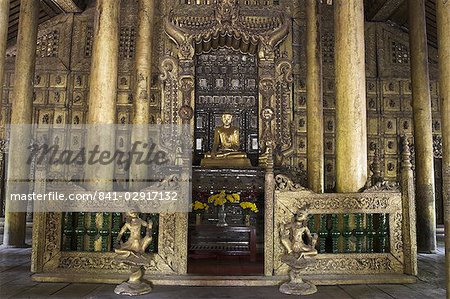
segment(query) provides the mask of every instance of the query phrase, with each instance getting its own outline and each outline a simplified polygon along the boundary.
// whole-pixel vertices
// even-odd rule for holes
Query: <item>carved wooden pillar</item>
[[[94,37],[90,75],[90,87],[88,105],[89,105],[88,118],[88,123],[91,127],[87,133],[87,149],[93,149],[97,144],[100,151],[113,151],[115,147],[115,135],[112,126],[116,120],[116,98],[118,63],[118,56],[119,38],[118,34],[120,1],[116,0],[97,0],[94,28]],[[86,185],[89,190],[112,190],[113,186],[114,163],[110,163],[106,165],[91,164],[87,163],[85,171],[87,180]],[[99,130],[94,130],[93,126],[97,126]]]
[[[334,19],[335,41],[336,97],[336,167],[337,175],[336,182],[337,192],[357,192],[365,185],[367,178],[367,147],[366,124],[366,102],[365,69],[364,24],[364,7],[363,0],[337,0],[333,2],[335,9]]]
[[[91,151],[97,148],[99,152],[114,154],[115,148],[116,99],[117,87],[119,36],[119,16],[120,0],[97,0],[96,5],[93,42],[92,58],[90,72],[90,76],[88,104],[89,108],[87,122],[89,126],[86,135],[86,145],[88,150]],[[114,176],[115,163],[110,162],[103,165],[96,163],[86,163],[85,172],[85,183],[88,190],[93,191],[112,191],[114,186],[113,180]],[[102,213],[97,213],[93,218],[93,214],[87,215],[86,226],[101,227],[104,221]],[[106,237],[97,235],[94,244],[94,251],[101,251],[102,247],[102,239]],[[90,222],[95,220],[95,224]]]
[[[29,152],[28,146],[31,140],[32,107],[33,101],[33,81],[35,69],[38,18],[39,10],[39,2],[34,0],[23,0],[20,5],[19,26],[19,30],[17,40],[17,54],[15,62],[15,79],[13,93],[13,99],[11,117],[11,125],[29,125],[14,129],[16,131],[10,135],[9,148],[8,178],[6,190],[5,224],[4,231],[4,245],[15,246],[23,246],[25,241],[26,225],[26,212],[16,212],[20,209],[26,211],[26,202],[23,204],[14,203],[13,212],[11,206],[10,195],[15,193],[28,194],[28,186],[16,182],[29,177],[30,165],[26,163]]]
[[[132,129],[131,142],[133,144],[138,141],[144,143],[148,143],[148,135],[147,124],[149,124],[149,108],[150,88],[151,75],[152,71],[151,67],[153,30],[154,8],[154,0],[139,0],[138,27],[136,43],[135,73],[136,83],[134,92],[133,111],[133,119],[132,124],[134,125]],[[145,187],[145,182],[142,182],[143,179],[147,179],[148,166],[144,163],[140,164],[132,163],[129,176],[130,180],[130,188],[134,190],[139,190]]]
[[[261,59],[259,62],[259,72],[260,76],[259,89],[260,96],[259,107],[259,111],[261,111],[261,116],[259,120],[260,124],[260,129],[261,143],[267,156],[265,178],[265,188],[264,219],[271,219],[265,222],[264,231],[264,274],[268,276],[272,275],[274,267],[273,253],[274,247],[274,239],[273,234],[274,224],[272,220],[274,216],[274,179],[273,166],[274,168],[274,157],[275,139],[272,120],[276,117],[273,107],[273,98],[275,94],[274,73],[274,63],[272,59]]]
[[[307,100],[307,166],[308,182],[309,188],[318,193],[323,193],[324,189],[324,156],[323,133],[323,104],[322,81],[322,62],[321,35],[321,27],[320,2],[313,0],[306,0],[306,20],[307,32],[306,36],[307,72],[306,80]]]
[[[436,249],[436,225],[434,185],[434,171],[431,104],[429,85],[428,56],[425,13],[425,0],[408,0],[409,34],[409,40],[411,56],[411,72],[413,107],[414,133],[415,153],[416,187],[417,227],[417,243],[419,252],[434,252]]]
[[[402,204],[403,217],[404,221],[402,221],[403,240],[404,248],[404,274],[417,275],[417,258],[416,235],[416,229],[415,225],[416,221],[415,204],[414,176],[413,174],[412,165],[410,161],[410,150],[407,138],[405,135],[403,138],[402,160],[401,167],[401,182]]]
[[[1,115],[2,110],[3,92],[3,87],[5,68],[6,49],[7,43],[8,28],[9,12],[10,0],[0,0],[0,138],[3,138],[4,123],[4,119],[2,119],[2,113]]]
[[[444,208],[445,236],[446,260],[446,282],[447,298],[450,298],[450,38],[449,34],[450,30],[450,1],[438,0],[436,6],[438,33],[439,66],[440,76],[440,89],[442,121],[443,163],[443,186]]]

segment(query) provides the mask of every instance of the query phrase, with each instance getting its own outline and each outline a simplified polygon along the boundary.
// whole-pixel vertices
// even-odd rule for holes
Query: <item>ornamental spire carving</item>
[[[289,31],[289,19],[285,12],[280,9],[252,8],[240,7],[236,0],[220,0],[213,6],[202,6],[201,8],[182,5],[171,10],[165,21],[165,31],[171,40],[175,42],[179,49],[179,59],[191,59],[194,54],[225,46],[251,54],[258,54],[260,58],[272,59],[274,55],[274,49],[287,35]]]

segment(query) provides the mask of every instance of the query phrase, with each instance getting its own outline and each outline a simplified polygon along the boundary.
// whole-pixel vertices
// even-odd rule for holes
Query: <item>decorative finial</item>
[[[370,170],[372,171],[372,175],[371,180],[372,186],[376,185],[376,183],[381,182],[383,181],[383,177],[381,175],[380,156],[380,151],[378,146],[375,147],[375,148],[373,160],[372,164],[370,166]]]
[[[407,167],[411,168],[412,166],[410,159],[410,154],[411,156],[410,149],[408,139],[406,135],[403,135],[402,138],[402,167]]]

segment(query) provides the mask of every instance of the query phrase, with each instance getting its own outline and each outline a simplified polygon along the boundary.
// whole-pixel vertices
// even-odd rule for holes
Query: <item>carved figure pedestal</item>
[[[120,284],[115,288],[114,293],[121,295],[136,296],[146,294],[151,292],[152,288],[151,284],[147,281],[143,279],[145,272],[144,266],[149,262],[145,255],[133,253],[129,253],[121,254],[116,259],[122,263],[131,266],[132,272],[128,280]]]
[[[115,287],[114,293],[121,295],[136,296],[146,294],[151,292],[152,288],[150,284],[144,280],[142,278],[145,272],[144,268],[145,267],[141,266],[135,269],[134,269],[128,280]]]
[[[300,275],[302,269],[306,268],[308,265],[312,265],[316,262],[314,256],[302,255],[298,258],[291,254],[282,256],[282,261],[287,264],[290,268],[289,277],[290,277],[290,281],[284,283],[278,288],[281,293],[292,295],[308,295],[313,294],[317,292],[317,288],[313,283],[303,280]]]

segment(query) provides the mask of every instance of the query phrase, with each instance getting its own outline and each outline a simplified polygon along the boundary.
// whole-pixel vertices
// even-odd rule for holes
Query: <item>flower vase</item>
[[[196,213],[195,221],[196,225],[201,225],[202,220],[201,213]]]
[[[218,214],[218,221],[217,226],[220,227],[224,227],[229,225],[226,223],[226,219],[225,204],[221,205]]]
[[[250,219],[250,214],[245,214],[244,223],[245,221],[245,226],[251,226]]]

